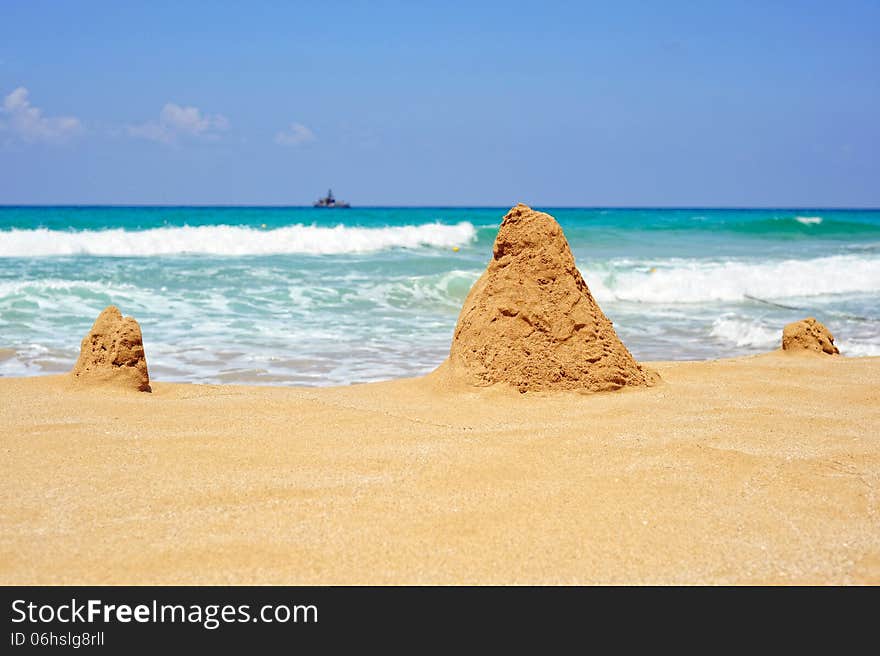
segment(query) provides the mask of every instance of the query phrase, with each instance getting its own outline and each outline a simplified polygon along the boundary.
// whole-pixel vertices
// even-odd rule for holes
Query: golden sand
[[[0,584],[127,584],[645,583],[880,583],[880,358],[848,358],[779,352],[757,357],[695,363],[651,363],[664,381],[654,387],[595,394],[517,392],[511,389],[458,387],[441,371],[422,379],[324,389],[243,387],[153,383],[153,394],[74,386],[66,376],[0,380],[0,439],[3,457]]]

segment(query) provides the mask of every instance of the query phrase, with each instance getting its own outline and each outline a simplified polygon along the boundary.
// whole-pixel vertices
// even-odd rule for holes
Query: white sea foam
[[[798,216],[794,219],[802,224],[807,225],[821,224],[823,220],[823,217],[814,216],[806,217]]]
[[[455,310],[459,309],[471,287],[480,275],[479,271],[452,270],[444,273],[424,276],[416,276],[379,283],[365,288],[360,295],[380,304],[404,308],[422,306],[439,308],[444,307]]]
[[[839,348],[842,355],[853,357],[876,356],[880,356],[880,341],[840,340],[836,340],[836,343]]]
[[[710,331],[710,335],[725,342],[732,343],[739,347],[771,348],[781,340],[781,328],[775,329],[759,321],[733,317],[720,317],[714,321]]]
[[[70,280],[47,278],[48,279],[0,281],[0,299],[9,295],[31,293],[38,294],[55,291],[66,292],[79,292],[84,291],[96,293],[116,293],[139,289],[133,285],[124,283],[110,283],[81,280]]]
[[[462,222],[454,225],[435,223],[416,225],[372,228],[339,226],[331,227],[296,225],[267,230],[235,226],[166,227],[139,231],[128,231],[120,229],[72,232],[41,229],[0,231],[0,257],[92,255],[97,256],[144,256],[184,254],[247,255],[294,254],[339,254],[372,252],[395,248],[448,248],[465,245],[476,238],[476,230],[471,223]]]
[[[584,272],[585,279],[599,300],[618,300],[646,303],[692,303],[741,300],[751,297],[759,299],[778,299],[880,291],[880,257],[859,255],[840,255],[809,259],[754,262],[739,260],[717,261],[678,259],[640,265],[625,261],[599,264],[592,268],[588,264]]]

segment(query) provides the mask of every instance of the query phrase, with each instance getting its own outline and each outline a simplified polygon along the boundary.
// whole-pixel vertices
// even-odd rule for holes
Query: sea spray
[[[200,254],[238,256],[284,254],[300,254],[317,255],[369,253],[394,248],[450,248],[467,244],[475,238],[475,228],[468,221],[452,225],[440,223],[370,228],[339,225],[332,227],[296,225],[268,230],[229,225],[168,227],[139,231],[116,229],[97,231],[53,231],[42,228],[31,230],[14,229],[0,233],[0,257],[64,256],[81,255],[124,257],[143,257],[161,255]]]

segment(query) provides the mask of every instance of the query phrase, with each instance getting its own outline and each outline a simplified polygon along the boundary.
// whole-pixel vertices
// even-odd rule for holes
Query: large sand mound
[[[783,328],[782,349],[788,351],[810,351],[832,355],[839,354],[839,350],[834,344],[834,338],[831,332],[821,323],[814,318],[810,317],[787,325]]]
[[[147,366],[140,327],[133,317],[124,317],[116,306],[108,306],[100,314],[89,332],[82,341],[80,356],[72,371],[73,379],[81,383],[103,385],[107,384],[144,391],[151,391]]]
[[[577,268],[562,229],[553,217],[519,204],[504,217],[494,245],[493,257],[485,272],[472,288],[461,311],[450,352],[449,363],[452,374],[476,385],[511,384],[523,392],[534,390],[565,390],[604,391],[651,384],[655,375],[643,369],[632,357],[595,301]]]

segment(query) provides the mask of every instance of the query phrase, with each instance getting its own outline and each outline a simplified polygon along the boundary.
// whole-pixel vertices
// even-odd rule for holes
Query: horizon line
[[[466,204],[458,205],[450,204],[428,205],[360,205],[347,208],[322,208],[311,205],[286,204],[206,203],[23,203],[0,203],[0,209],[19,208],[104,208],[111,209],[140,208],[245,209],[405,209],[505,209],[516,205],[474,205]],[[541,207],[550,209],[617,210],[638,210],[642,209],[663,210],[797,210],[862,211],[880,211],[880,206],[810,205],[615,205],[559,205],[540,203],[533,203],[529,207]]]

